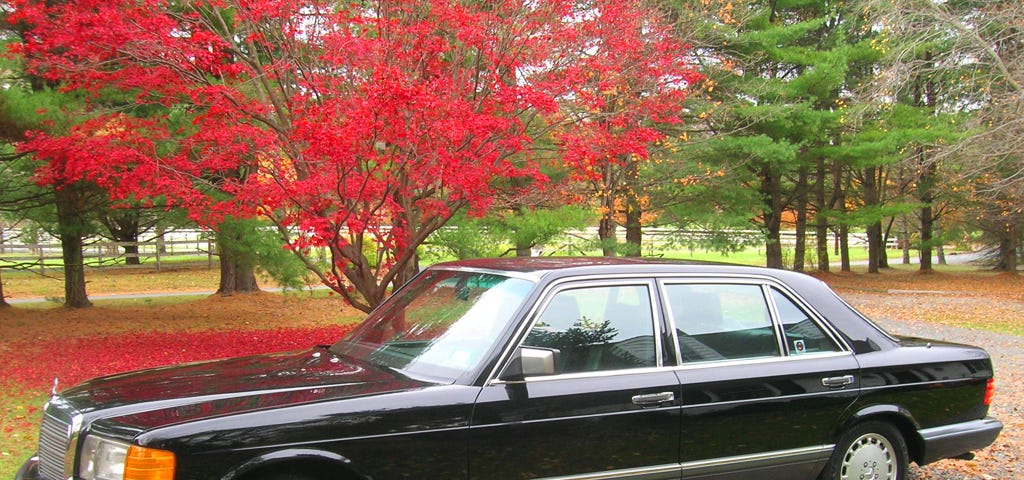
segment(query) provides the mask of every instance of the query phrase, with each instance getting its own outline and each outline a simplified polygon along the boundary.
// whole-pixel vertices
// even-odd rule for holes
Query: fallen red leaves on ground
[[[94,377],[145,368],[197,361],[308,348],[317,345],[332,344],[353,327],[349,324],[341,326],[288,328],[241,331],[161,332],[137,333],[51,340],[46,342],[24,340],[8,344],[9,349],[18,355],[9,355],[5,367],[7,371],[6,379],[29,391],[51,388],[55,376],[63,388]]]

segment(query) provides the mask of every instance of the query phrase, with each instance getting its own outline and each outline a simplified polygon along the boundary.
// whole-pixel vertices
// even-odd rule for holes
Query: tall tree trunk
[[[617,244],[617,225],[615,219],[617,212],[615,200],[619,182],[616,174],[615,167],[612,162],[606,162],[603,167],[602,184],[599,188],[599,197],[603,212],[598,227],[598,234],[603,256],[616,256],[618,251]]]
[[[799,173],[799,175],[796,187],[796,201],[795,205],[796,215],[796,221],[795,228],[796,240],[793,259],[793,271],[803,272],[805,268],[806,242],[806,237],[808,214],[807,210],[808,206],[808,172],[806,167],[801,167]]]
[[[259,290],[255,276],[254,267],[247,261],[240,260],[237,254],[233,253],[230,249],[224,249],[218,248],[220,260],[220,280],[217,294],[224,296],[230,296],[236,293],[255,292]]]
[[[235,293],[243,293],[259,291],[255,275],[255,259],[241,248],[244,241],[244,234],[239,225],[229,225],[227,221],[220,225],[216,237],[217,248],[220,266],[220,279],[217,294],[224,296],[229,296]]]
[[[909,226],[905,216],[901,216],[900,227],[900,234],[899,241],[902,252],[902,265],[908,265],[911,263],[910,246],[910,239]]]
[[[946,265],[947,262],[944,250],[944,246],[943,237],[941,226],[936,225],[935,230],[935,236],[936,240],[935,249],[936,258],[939,265]]]
[[[10,305],[6,300],[3,289],[3,285],[2,274],[0,274],[0,308],[3,308],[11,306]],[[0,272],[2,272],[2,269],[0,269]]]
[[[839,228],[840,259],[841,263],[841,272],[851,272],[852,270],[851,260],[849,250],[849,226],[845,223],[840,223]]]
[[[761,172],[761,180],[760,191],[763,201],[762,213],[766,235],[765,245],[766,249],[766,267],[779,269],[784,268],[781,241],[781,220],[783,208],[781,185],[781,178],[766,165]]]
[[[112,209],[100,217],[101,222],[107,229],[113,239],[117,242],[125,243],[121,246],[124,250],[126,265],[137,265],[142,264],[138,255],[138,248],[140,221],[140,214],[138,210],[133,208],[128,209]]]
[[[72,308],[83,308],[92,306],[87,294],[84,268],[83,237],[86,225],[82,214],[85,209],[82,188],[77,184],[71,184],[55,190],[55,201],[58,223],[58,234],[61,245],[64,275],[64,283],[65,291],[64,306]]]
[[[1018,264],[1018,247],[1020,243],[1021,231],[1021,226],[1010,226],[1000,237],[998,252],[998,259],[994,269],[998,271],[1002,271],[1016,273]]]
[[[828,233],[829,221],[826,211],[831,209],[826,203],[826,175],[827,177],[825,158],[819,155],[816,164],[815,193],[815,200],[817,207],[814,218],[815,228],[816,248],[817,270],[821,272],[830,272],[830,262],[828,249],[829,241]]]
[[[884,240],[883,239],[881,221],[876,221],[871,223],[866,227],[866,231],[868,244],[868,273],[879,273],[882,266],[882,253]]]
[[[600,219],[598,230],[598,235],[602,250],[603,255],[609,257],[616,256],[617,248],[617,236],[616,232],[617,226],[614,218],[615,212],[615,208],[614,195],[609,191],[603,195],[602,202],[604,211]]]
[[[883,261],[882,256],[884,250],[881,219],[877,218],[869,221],[866,227],[868,246],[868,273],[878,273]],[[864,206],[867,208],[877,207],[880,203],[879,196],[880,185],[878,185],[878,168],[872,166],[865,169],[863,173],[862,184],[864,191]]]
[[[625,238],[627,250],[625,255],[633,257],[638,257],[642,255],[642,219],[643,207],[637,192],[639,188],[640,162],[633,158],[627,158],[624,175],[626,182],[623,194],[625,198]]]
[[[936,166],[934,161],[929,161],[926,157],[926,151],[922,148],[918,148],[918,165],[920,172],[920,176],[918,180],[918,199],[923,205],[920,211],[920,257],[919,272],[933,272],[932,258],[933,254],[935,217],[933,209],[933,203],[935,199],[934,186],[936,179]]]

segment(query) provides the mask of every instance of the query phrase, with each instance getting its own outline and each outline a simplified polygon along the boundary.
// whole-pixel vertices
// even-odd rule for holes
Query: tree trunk
[[[842,222],[839,226],[839,239],[840,249],[841,271],[844,272],[851,272],[852,270],[849,248],[849,226]]]
[[[911,263],[910,252],[910,237],[908,223],[905,216],[901,217],[900,238],[899,242],[902,252],[902,265],[908,265]]]
[[[134,243],[122,245],[122,247],[124,250],[125,257],[125,261],[126,265],[140,265],[141,263],[139,256],[138,238],[137,237]]]
[[[935,226],[935,237],[937,241],[935,245],[935,252],[938,264],[941,265],[946,265],[947,263],[944,250],[943,234],[940,226]]]
[[[999,242],[998,259],[994,269],[1000,271],[1015,273],[1017,272],[1018,248],[1021,232],[1019,226],[1012,226],[1002,234]]]
[[[623,194],[625,198],[625,238],[627,250],[625,254],[632,257],[638,257],[642,255],[642,218],[643,208],[637,192],[640,188],[639,184],[640,164],[635,158],[627,157],[624,175],[627,183]]]
[[[58,223],[58,234],[62,250],[65,293],[64,306],[72,308],[83,308],[92,306],[87,294],[84,269],[83,236],[86,223],[82,216],[84,209],[84,194],[76,183],[55,190],[55,201]]]
[[[3,285],[2,274],[0,274],[0,308],[3,308],[11,306],[10,305],[6,300],[3,289]],[[2,272],[2,269],[0,269],[0,272]]]
[[[814,220],[815,226],[817,270],[821,272],[830,272],[828,247],[829,243],[828,233],[829,221],[826,211],[830,209],[826,204],[826,190],[825,185],[827,172],[825,166],[825,161],[824,157],[819,157],[816,166],[815,200],[817,207]]]
[[[876,221],[868,225],[866,230],[868,245],[868,273],[879,273],[881,267],[883,242],[881,221]]]
[[[766,267],[771,268],[782,269],[784,266],[781,243],[781,220],[783,207],[781,185],[781,177],[766,165],[759,173],[760,181],[760,192],[762,199],[762,214],[766,236],[765,242],[766,256]]]
[[[218,289],[216,293],[225,296],[230,296],[236,293],[246,293],[259,291],[255,275],[255,267],[251,259],[230,247],[227,242],[223,242],[218,239],[217,246],[220,268],[220,280]]]
[[[934,218],[931,204],[926,204],[921,208],[920,215],[921,226],[920,227],[921,244],[920,251],[920,262],[919,271],[924,272],[929,272],[933,271],[932,261],[933,243],[933,236]]]
[[[125,256],[125,263],[128,265],[137,265],[142,264],[138,255],[138,248],[140,221],[140,212],[136,209],[112,209],[100,217],[101,221],[107,229],[111,236],[115,241],[128,244],[122,246]]]
[[[638,257],[642,255],[642,231],[641,218],[642,210],[637,200],[631,195],[628,208],[626,214],[625,237],[628,250],[625,255],[633,257]]]
[[[794,206],[796,211],[796,220],[795,229],[796,241],[794,249],[793,262],[793,271],[803,272],[805,268],[806,242],[806,237],[808,213],[807,214],[808,203],[807,199],[808,187],[808,173],[806,167],[801,167],[796,187],[796,202]]]

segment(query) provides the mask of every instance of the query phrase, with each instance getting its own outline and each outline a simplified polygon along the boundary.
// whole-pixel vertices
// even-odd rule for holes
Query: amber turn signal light
[[[168,451],[137,446],[132,445],[129,449],[125,463],[123,480],[173,480],[175,468],[175,458],[174,453]]]

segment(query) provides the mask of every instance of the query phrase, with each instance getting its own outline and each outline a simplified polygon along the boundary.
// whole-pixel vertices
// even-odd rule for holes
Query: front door
[[[574,479],[597,478],[679,479],[679,385],[674,371],[662,365],[663,337],[657,312],[653,282],[635,281],[565,284],[550,293],[520,344],[557,350],[556,374],[513,383],[493,382],[482,390],[474,412],[470,432],[469,478],[496,480],[570,477]]]

